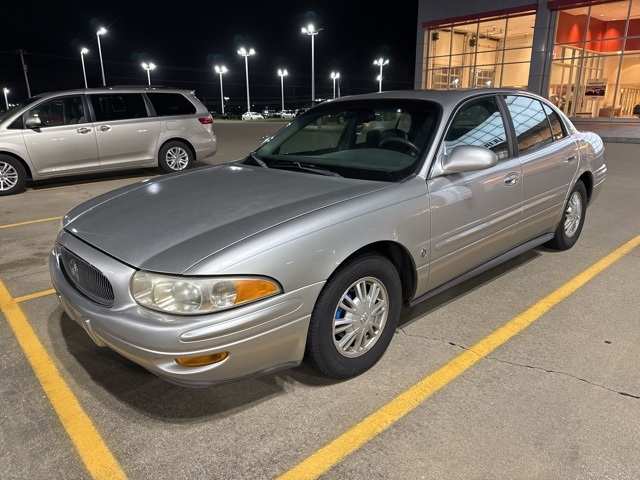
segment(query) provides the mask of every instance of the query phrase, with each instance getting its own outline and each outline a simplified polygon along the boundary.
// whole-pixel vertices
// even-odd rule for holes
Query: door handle
[[[517,173],[511,173],[504,177],[504,184],[507,186],[512,186],[516,185],[519,181],[519,177]]]
[[[577,159],[578,158],[575,154],[568,157],[567,156],[566,163],[574,163]]]
[[[90,128],[82,127],[77,129],[77,132],[81,134],[87,134],[91,132],[91,130]]]
[[[97,128],[102,132],[106,132],[111,130],[111,127],[107,125],[103,125]]]

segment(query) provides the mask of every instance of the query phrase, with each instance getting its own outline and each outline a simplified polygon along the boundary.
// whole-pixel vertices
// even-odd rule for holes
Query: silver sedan
[[[392,339],[403,305],[413,305],[540,244],[563,251],[572,247],[580,236],[588,206],[597,196],[605,180],[604,147],[597,134],[579,132],[553,104],[527,92],[502,89],[476,89],[463,91],[398,91],[339,98],[316,106],[295,119],[244,159],[147,180],[89,200],[68,212],[50,257],[50,272],[62,306],[97,345],[109,347],[168,381],[187,386],[204,386],[292,367],[306,359],[321,374],[335,378],[348,378],[365,372],[381,358]]]

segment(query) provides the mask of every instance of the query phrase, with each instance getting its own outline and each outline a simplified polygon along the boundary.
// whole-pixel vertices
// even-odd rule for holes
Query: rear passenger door
[[[149,166],[155,164],[157,146],[159,141],[160,127],[158,120],[150,116],[142,93],[96,93],[89,95],[90,101],[95,117],[95,125],[101,168],[106,169],[141,166]]]
[[[570,187],[576,175],[579,162],[579,154],[577,144],[565,131],[558,115],[548,106],[536,99],[525,95],[505,95],[504,98],[512,120],[517,140],[518,157],[522,166],[522,180],[523,212],[517,235],[520,244],[550,231],[559,219]]]

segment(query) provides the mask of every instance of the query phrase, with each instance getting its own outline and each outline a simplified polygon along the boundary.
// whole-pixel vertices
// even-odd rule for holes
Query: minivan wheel
[[[159,154],[159,167],[166,173],[181,171],[190,168],[193,162],[193,155],[189,147],[183,143],[178,141],[170,141],[161,148]]]
[[[23,165],[16,159],[7,155],[0,155],[0,196],[16,194],[23,190],[26,183],[27,177],[26,171]]]
[[[305,357],[309,364],[322,374],[332,378],[345,379],[361,374],[373,366],[382,357],[393,337],[400,315],[402,299],[401,284],[397,270],[389,260],[376,254],[368,253],[356,257],[337,271],[329,280],[320,294],[312,313],[307,339]]]
[[[587,201],[587,196],[586,189],[582,181],[578,181],[573,188],[566,203],[562,217],[555,234],[554,238],[545,244],[547,247],[559,250],[568,250],[577,242],[583,227],[585,220]]]

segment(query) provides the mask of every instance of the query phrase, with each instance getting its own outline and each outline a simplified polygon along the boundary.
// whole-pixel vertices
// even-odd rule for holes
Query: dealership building
[[[538,93],[555,103],[571,118],[607,120],[611,122],[636,121],[640,124],[640,0],[609,1],[543,0],[458,0],[447,2],[439,0],[419,0],[415,88],[448,89],[483,87],[511,87]]]

